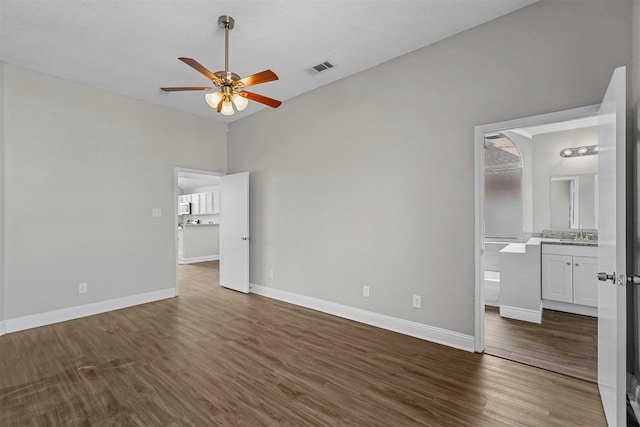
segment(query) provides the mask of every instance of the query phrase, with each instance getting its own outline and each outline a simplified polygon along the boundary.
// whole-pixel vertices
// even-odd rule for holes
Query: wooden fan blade
[[[217,106],[217,112],[220,113],[222,108],[224,98],[220,100]]]
[[[276,80],[278,80],[278,76],[274,72],[270,70],[266,70],[261,72],[248,76],[234,82],[233,85],[235,86],[239,86],[241,85],[245,87],[256,85]]]
[[[191,91],[206,90],[210,90],[213,88],[209,87],[162,87],[161,90],[166,92],[177,91]]]
[[[281,105],[281,101],[276,100],[265,96],[250,92],[245,91],[241,91],[239,94],[251,100],[262,103],[269,106],[273,108],[277,108]]]
[[[190,66],[205,76],[212,81],[217,84],[222,85],[224,82],[216,76],[209,70],[201,64],[192,58],[180,57],[179,60]]]

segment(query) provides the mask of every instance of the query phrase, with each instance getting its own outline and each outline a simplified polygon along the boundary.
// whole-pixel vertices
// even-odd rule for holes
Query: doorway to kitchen
[[[175,202],[176,262],[178,270],[181,266],[201,264],[207,266],[213,263],[217,271],[220,257],[220,178],[226,174],[220,172],[180,168],[175,168]],[[177,276],[176,287],[178,293],[182,277],[179,270]]]
[[[593,382],[597,382],[597,231],[597,105],[477,127],[475,136],[476,180],[476,350],[481,352],[550,370]]]

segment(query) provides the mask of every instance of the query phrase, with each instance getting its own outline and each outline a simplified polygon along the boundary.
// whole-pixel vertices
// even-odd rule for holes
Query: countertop
[[[565,240],[549,238],[542,238],[542,243],[546,244],[561,245],[582,246],[597,247],[598,245],[597,241],[573,240]]]
[[[182,223],[178,225],[179,230],[181,227],[188,226],[192,227],[209,226],[218,226],[221,224],[217,223],[201,223],[197,224],[187,223]]]
[[[543,239],[536,237],[532,237],[525,243],[511,243],[501,250],[500,249],[500,253],[526,253],[526,246],[532,246],[539,245]]]

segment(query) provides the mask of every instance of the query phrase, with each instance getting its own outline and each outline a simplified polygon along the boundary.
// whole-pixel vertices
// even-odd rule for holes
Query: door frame
[[[175,291],[176,296],[179,295],[179,288],[177,278],[178,252],[178,225],[179,223],[178,206],[177,200],[181,189],[178,186],[179,173],[189,173],[212,176],[223,176],[227,174],[223,172],[211,171],[187,168],[179,167],[174,167],[174,193],[173,204],[174,208],[173,213],[174,220],[173,224],[174,230],[174,263]]]
[[[589,117],[598,115],[600,104],[587,106],[522,118],[475,126],[474,130],[475,200],[475,243],[474,247],[475,267],[475,313],[474,346],[475,352],[482,353],[485,348],[485,342],[484,265],[484,184],[484,135],[516,128],[548,124]]]

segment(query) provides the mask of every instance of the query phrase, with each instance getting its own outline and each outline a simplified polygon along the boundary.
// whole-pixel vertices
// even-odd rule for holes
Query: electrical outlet
[[[419,295],[413,295],[413,308],[417,308],[420,309],[421,307],[421,296]]]
[[[88,285],[87,282],[83,282],[79,283],[79,287],[78,291],[80,295],[81,294],[86,293],[88,289]]]
[[[153,209],[152,210],[152,217],[160,217],[162,216],[162,212],[160,208],[155,208]]]
[[[275,271],[274,269],[270,269],[268,273],[269,277],[269,279],[274,279],[275,277]]]
[[[363,297],[370,297],[370,287],[368,286],[363,286],[362,290],[363,294]]]

